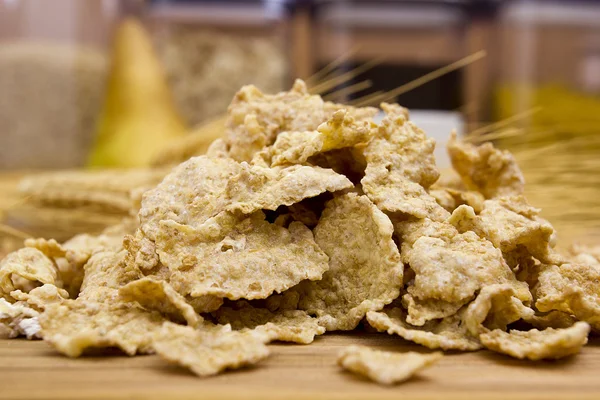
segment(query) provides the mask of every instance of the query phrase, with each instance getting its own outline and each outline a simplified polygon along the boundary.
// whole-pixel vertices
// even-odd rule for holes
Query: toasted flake
[[[514,297],[515,293],[514,289],[511,285],[504,284],[500,285],[492,285],[484,287],[480,292],[477,297],[468,307],[463,318],[467,328],[473,336],[477,336],[490,330],[498,329],[505,331],[508,325],[520,319],[529,319],[533,317],[534,311],[526,306],[518,299]]]
[[[76,297],[79,292],[84,276],[84,271],[83,267],[93,253],[101,251],[112,251],[116,252],[122,249],[123,237],[130,228],[125,224],[109,227],[99,235],[80,234],[75,236],[61,245],[53,239],[29,239],[25,241],[25,246],[38,249],[54,262],[57,270],[57,284],[67,290],[71,297]]]
[[[513,330],[507,332],[497,329],[479,336],[483,345],[490,350],[509,355],[516,358],[533,360],[550,359],[558,359],[578,353],[587,342],[587,338],[591,327],[585,322],[578,322],[571,327],[564,329],[557,329],[549,328],[542,331],[535,329],[526,332]]]
[[[304,164],[311,156],[328,151],[345,148],[368,142],[372,135],[373,129],[376,125],[365,121],[358,122],[344,110],[337,110],[329,120],[319,125],[316,131],[292,132],[284,132],[278,135],[274,145],[260,152],[258,156],[271,161],[270,165],[274,166],[290,164]]]
[[[11,295],[15,300],[24,302],[29,306],[39,311],[43,311],[46,305],[54,303],[59,303],[69,298],[68,292],[51,284],[45,284],[32,290],[27,293],[18,290],[11,292]]]
[[[225,208],[229,211],[238,211],[248,214],[262,209],[275,210],[280,206],[288,206],[299,202],[304,199],[316,196],[327,191],[332,192],[352,188],[352,184],[345,176],[338,174],[331,170],[318,167],[296,165],[285,168],[264,168],[242,164],[240,173],[228,181],[226,194],[232,202]]]
[[[354,329],[368,311],[379,310],[397,298],[402,284],[403,268],[398,249],[392,238],[394,228],[388,217],[378,209],[367,197],[349,193],[329,201],[315,230],[315,238],[318,244],[329,257],[329,269],[320,281],[308,282],[303,285],[300,307],[310,314],[316,314],[321,324],[329,330],[349,330]]]
[[[559,266],[553,265],[541,265],[537,285],[532,289],[537,300],[535,305],[539,311],[546,312],[557,310],[574,316],[579,320],[588,322],[595,329],[600,331],[600,264],[563,264]]]
[[[146,277],[141,279],[131,282],[119,289],[119,294],[121,299],[126,302],[135,302],[145,309],[157,311],[172,318],[176,321],[186,321],[190,326],[195,327],[199,325],[204,319],[197,314],[192,306],[166,282],[157,280],[149,277]]]
[[[55,284],[57,279],[57,270],[52,260],[39,250],[27,247],[8,254],[0,263],[0,296],[10,300],[10,293],[15,290],[20,290],[24,292],[28,292],[38,286],[45,284]]]
[[[547,313],[540,313],[524,318],[525,321],[534,327],[541,330],[549,328],[561,329],[568,328],[574,325],[577,320],[570,314],[559,311],[554,310]]]
[[[194,228],[198,227],[225,210],[250,214],[261,209],[274,210],[283,205],[288,206],[307,198],[316,196],[327,191],[336,191],[352,187],[352,183],[344,176],[323,168],[297,165],[286,168],[265,168],[257,166],[251,166],[245,163],[239,164],[232,160],[202,156],[193,158],[177,167],[158,187],[145,193],[140,213],[141,231],[151,240],[155,240],[158,234],[160,221],[171,221]]]
[[[269,340],[266,334],[252,331],[238,332],[222,329],[206,330],[188,327],[166,322],[159,331],[154,334],[153,341],[153,347],[160,356],[168,361],[187,367],[199,376],[207,376],[214,375],[225,369],[232,369],[247,365],[256,363],[268,356],[269,352],[264,343]]]
[[[246,217],[238,217],[225,213],[214,219],[208,221],[204,226],[197,229],[170,221],[163,221],[156,243],[161,262],[172,270],[171,283],[181,295],[196,297],[210,295],[234,300],[239,298],[254,299],[265,298],[274,292],[281,292],[306,279],[313,280],[319,279],[328,268],[327,257],[317,245],[310,230],[300,223],[292,222],[288,228],[269,223],[261,211]]]
[[[519,282],[505,261],[500,250],[495,248],[492,243],[471,231],[460,233],[449,222],[438,222],[426,220],[400,222],[396,224],[396,233],[401,238],[403,261],[411,267],[415,274],[414,280],[408,287],[405,302],[410,302],[408,322],[421,327],[427,320],[451,315],[461,306],[470,301],[481,288],[494,284],[509,284],[515,289],[516,297],[524,302],[531,301],[531,296],[526,283]],[[438,307],[441,301],[444,308]],[[446,309],[445,313],[438,312]]]
[[[361,181],[364,192],[381,210],[392,213],[399,212],[419,218],[432,217],[439,214],[439,218],[446,218],[448,213],[438,205],[434,197],[427,193],[427,189],[438,179],[439,173],[436,167],[433,153],[435,146],[435,140],[427,138],[424,132],[401,116],[392,117],[388,116],[382,122],[375,136],[363,151],[367,162],[365,176]]]
[[[140,270],[129,260],[127,251],[124,250],[117,253],[109,251],[98,252],[92,255],[84,267],[85,274],[78,299],[85,301],[96,302],[115,302],[118,298],[118,289],[132,281],[139,279],[143,276]]]
[[[370,325],[381,332],[386,332],[391,335],[396,334],[407,340],[411,341],[432,349],[473,351],[482,348],[477,338],[470,335],[462,321],[462,313],[456,314],[437,321],[430,321],[420,327],[412,325],[406,322],[406,312],[400,308],[392,308],[381,312],[371,312],[367,313],[367,319]]]
[[[538,216],[540,210],[530,206],[524,196],[516,196],[512,197],[502,197],[485,201],[482,211],[477,215],[466,206],[461,206],[455,210],[450,220],[460,231],[472,230],[490,241],[507,256],[521,247],[525,247],[532,256],[541,261],[547,263],[556,262],[557,257],[552,250],[554,243],[554,229],[548,221]]]
[[[234,161],[226,158],[211,158],[206,156],[194,157],[178,166],[155,188],[146,192],[143,197],[141,210],[139,214],[142,232],[150,239],[154,240],[159,229],[159,222],[163,220],[169,220],[193,226],[199,225],[222,210],[224,202],[223,197],[228,181],[239,172],[240,165]]]
[[[222,307],[214,313],[219,324],[231,324],[232,328],[237,330],[246,329],[254,329],[264,332],[273,340],[308,344],[313,342],[315,336],[323,334],[326,330],[318,324],[316,319],[309,316],[305,311],[297,310],[283,310],[272,312],[266,308],[254,307],[246,302],[244,302],[236,308],[228,307]]]
[[[304,82],[297,80],[290,92],[283,92],[273,95],[265,95],[253,85],[245,86],[237,93],[228,109],[228,115],[226,135],[224,139],[229,148],[229,156],[238,161],[250,161],[256,152],[260,151],[263,147],[273,144],[278,134],[282,132],[293,132],[314,131],[327,118],[324,108],[323,100],[318,96],[309,94]]]
[[[50,304],[40,316],[39,320],[44,340],[50,343],[60,352],[70,357],[77,357],[89,348],[118,347],[129,355],[151,352],[152,332],[160,328],[165,319],[158,313],[145,311],[130,305],[89,302],[79,300],[68,300],[60,304]]]
[[[374,350],[366,347],[353,345],[345,348],[340,353],[338,357],[338,365],[347,370],[366,377],[381,384],[388,385],[405,381],[421,370],[430,366],[437,362],[443,357],[443,353],[437,352],[426,354],[414,352],[398,353]]]
[[[447,144],[447,148],[453,166],[460,176],[468,189],[479,191],[487,198],[518,195],[524,194],[524,178],[513,156],[509,152],[497,149],[490,143],[476,146],[458,140],[455,132],[453,132]]]

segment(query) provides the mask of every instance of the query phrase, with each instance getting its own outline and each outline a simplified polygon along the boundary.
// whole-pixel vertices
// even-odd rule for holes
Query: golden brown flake
[[[6,299],[11,300],[10,293],[15,290],[20,290],[27,293],[36,287],[45,284],[55,284],[57,279],[57,270],[55,264],[45,254],[38,250],[33,248],[23,248],[6,256],[0,263],[0,295]]]
[[[362,375],[380,384],[389,385],[405,381],[421,370],[430,366],[437,362],[443,357],[443,353],[437,352],[426,354],[414,352],[398,353],[374,350],[363,346],[349,346],[342,350],[338,357],[338,363],[341,367],[357,374]]]
[[[208,376],[216,374],[225,369],[234,369],[245,365],[257,363],[268,356],[269,352],[264,343],[269,340],[267,335],[261,332],[249,331],[240,332],[230,331],[223,327],[196,329],[167,322],[153,336],[153,347],[160,356],[168,361],[187,367],[199,376]]]
[[[406,322],[406,312],[400,308],[392,308],[381,312],[371,312],[367,313],[367,319],[370,325],[381,332],[386,332],[391,335],[396,334],[403,338],[433,349],[473,351],[481,348],[479,341],[474,337],[469,334],[465,325],[462,320],[462,313],[456,314],[437,321],[430,321],[420,327],[414,326]]]
[[[443,219],[447,217],[447,212],[438,205],[434,197],[427,193],[427,189],[438,179],[439,173],[436,167],[433,153],[435,146],[435,140],[427,138],[424,132],[401,116],[387,116],[382,122],[375,136],[363,151],[368,165],[361,183],[365,193],[382,211],[394,213],[399,212],[419,218],[429,218]]]
[[[300,308],[318,316],[319,322],[329,330],[353,330],[368,311],[379,310],[398,297],[402,281],[403,267],[398,249],[392,238],[394,228],[388,217],[379,210],[367,197],[349,193],[329,201],[315,230],[315,238],[318,244],[329,257],[329,269],[323,276],[322,280],[303,284],[301,292]]]
[[[141,279],[131,282],[119,289],[119,294],[122,301],[129,302],[135,302],[145,309],[157,311],[170,317],[177,322],[184,321],[190,326],[195,327],[199,325],[204,319],[197,314],[193,307],[165,281],[160,281],[150,277],[146,277]]]
[[[533,317],[534,311],[526,306],[518,299],[514,297],[515,293],[514,289],[511,285],[504,284],[500,285],[492,285],[484,287],[480,292],[477,297],[468,307],[463,318],[464,323],[471,334],[476,337],[491,330],[498,329],[505,331],[508,325],[520,319],[528,320]]]
[[[554,310],[560,311],[574,316],[579,320],[588,322],[595,329],[600,331],[600,264],[587,265],[583,264],[563,264],[559,266],[553,265],[545,265],[541,266],[538,278],[538,283],[533,290],[536,300],[535,307],[542,312],[548,312]]]
[[[488,241],[469,231],[460,234],[454,226],[446,222],[437,222],[426,220],[400,222],[396,224],[396,232],[402,240],[402,254],[404,262],[410,265],[415,274],[415,279],[408,287],[405,301],[409,304],[409,323],[420,326],[430,319],[452,315],[461,306],[470,301],[481,288],[494,284],[509,284],[515,289],[516,297],[526,302],[531,300],[531,295],[526,284],[518,281],[504,259],[501,252]],[[440,302],[449,303],[440,308]]]
[[[502,197],[485,201],[483,209],[477,216],[468,206],[462,206],[456,209],[449,221],[456,226],[459,231],[472,230],[490,241],[508,257],[520,247],[525,247],[530,255],[543,262],[548,263],[557,262],[559,258],[552,250],[554,243],[554,229],[549,222],[538,216],[540,210],[530,206],[524,196],[516,196],[512,197]]]
[[[524,193],[524,178],[513,156],[509,152],[497,149],[489,142],[479,146],[475,146],[458,140],[456,132],[452,132],[451,136],[447,144],[447,148],[453,167],[460,176],[468,189],[479,191],[487,198],[520,195]]]
[[[68,300],[60,304],[50,304],[39,318],[44,340],[50,343],[60,352],[70,357],[77,357],[89,348],[118,347],[130,356],[138,353],[148,353],[152,351],[151,342],[152,338],[151,333],[159,329],[165,319],[160,314],[139,309],[134,306],[121,304],[110,304],[83,301],[79,300]]]
[[[296,132],[313,131],[327,118],[324,108],[323,100],[318,96],[309,94],[304,82],[297,79],[292,89],[288,92],[283,92],[273,95],[265,95],[253,85],[244,86],[235,96],[228,109],[229,116],[226,125],[226,134],[224,139],[229,148],[229,156],[238,161],[250,161],[256,152],[260,151],[263,147],[273,144],[279,132]]]
[[[311,280],[319,279],[328,268],[327,257],[317,245],[311,231],[299,222],[292,222],[288,228],[269,223],[262,212],[257,212],[247,217],[237,217],[227,213],[221,214],[217,218],[211,219],[197,229],[170,221],[163,221],[156,242],[157,249],[162,263],[171,269],[171,283],[180,294],[195,297],[210,295],[234,300],[239,298],[254,299],[265,298],[274,292],[281,292],[306,279]]]
[[[542,331],[535,329],[526,332],[513,330],[507,332],[497,329],[487,333],[480,335],[480,340],[485,347],[491,350],[509,355],[516,358],[533,360],[550,359],[556,359],[572,355],[578,353],[587,342],[587,337],[591,327],[585,322],[578,322],[571,327],[564,329],[557,329],[549,328]]]
[[[323,334],[326,330],[318,324],[316,319],[309,316],[305,311],[297,310],[283,310],[272,312],[266,308],[255,307],[244,301],[240,301],[235,308],[229,307],[222,307],[214,313],[219,324],[230,324],[234,330],[253,329],[257,331],[264,332],[273,340],[308,344],[313,342],[315,336]]]

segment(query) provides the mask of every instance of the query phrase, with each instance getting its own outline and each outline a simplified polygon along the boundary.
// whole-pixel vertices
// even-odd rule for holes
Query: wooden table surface
[[[59,355],[45,343],[22,340],[0,340],[0,399],[114,399],[137,398],[168,399],[214,398],[223,399],[241,398],[272,399],[359,399],[363,398],[426,399],[571,399],[575,398],[600,399],[600,339],[592,340],[582,353],[569,359],[550,362],[530,362],[516,360],[489,352],[447,354],[439,363],[405,383],[392,387],[383,387],[341,370],[335,363],[338,351],[348,344],[361,344],[387,350],[404,351],[410,350],[427,351],[396,337],[380,334],[351,333],[347,334],[327,334],[308,346],[279,344],[271,345],[272,355],[257,366],[229,372],[210,378],[199,378],[182,368],[167,364],[156,356],[90,356],[77,359],[70,359]]]

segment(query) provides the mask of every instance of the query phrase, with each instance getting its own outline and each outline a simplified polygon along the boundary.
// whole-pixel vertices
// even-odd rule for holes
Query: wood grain
[[[533,362],[521,361],[488,352],[447,354],[439,363],[404,384],[392,387],[382,387],[341,370],[335,363],[337,354],[345,345],[360,344],[393,351],[428,351],[396,337],[380,334],[351,333],[324,335],[308,346],[278,344],[272,345],[272,355],[262,363],[254,367],[225,373],[215,377],[200,379],[184,369],[165,363],[156,356],[129,357],[116,355],[70,359],[59,355],[45,343],[20,340],[0,340],[0,399],[114,399],[137,398],[166,399],[231,399],[235,398],[276,399],[313,399],[317,398],[340,399],[457,399],[473,398],[482,399],[600,399],[600,340],[592,340],[580,355],[564,360],[551,362]]]

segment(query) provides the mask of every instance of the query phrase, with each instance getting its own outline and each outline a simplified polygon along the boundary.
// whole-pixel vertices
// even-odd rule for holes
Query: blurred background
[[[268,94],[289,88],[295,78],[307,79],[310,89],[330,100],[355,105],[377,105],[381,100],[396,101],[411,110],[411,118],[439,143],[436,157],[442,169],[450,167],[443,146],[452,128],[477,143],[489,140],[514,152],[527,177],[529,202],[544,209],[545,216],[564,229],[568,238],[590,238],[600,224],[597,196],[600,113],[600,1],[568,0],[323,1],[315,0],[169,0],[0,0],[0,190],[3,195],[0,205],[8,237],[43,233],[61,237],[107,224],[107,215],[121,216],[123,211],[103,199],[162,177],[159,169],[206,150],[207,144],[222,133],[227,105],[240,86],[253,83]],[[134,176],[132,184],[105,189],[115,175],[93,173],[100,168],[152,169],[152,175]],[[55,174],[23,182],[23,176],[59,170],[75,174],[55,180]],[[63,232],[57,228],[68,220],[71,225]],[[87,212],[86,217],[74,216],[75,211]],[[76,191],[70,198],[64,191]]]

